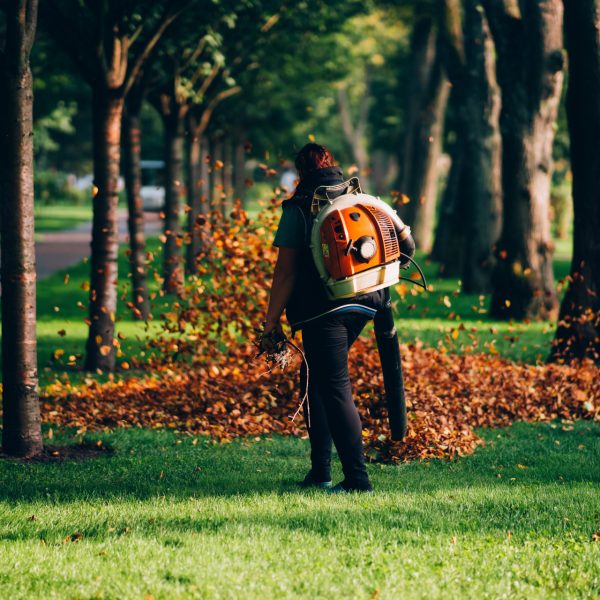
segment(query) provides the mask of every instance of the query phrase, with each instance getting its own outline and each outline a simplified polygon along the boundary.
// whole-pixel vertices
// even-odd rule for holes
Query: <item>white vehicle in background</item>
[[[164,174],[165,163],[161,160],[141,160],[140,164],[141,168],[141,194],[143,209],[149,211],[158,211],[163,210],[165,199]]]

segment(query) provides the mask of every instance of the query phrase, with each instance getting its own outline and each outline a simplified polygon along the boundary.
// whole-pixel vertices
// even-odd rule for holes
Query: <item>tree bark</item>
[[[560,0],[528,0],[512,7],[508,13],[503,1],[483,0],[497,48],[497,75],[502,94],[502,108],[500,118],[503,150],[502,157],[503,223],[496,254],[498,260],[491,279],[493,287],[490,314],[496,318],[511,319],[547,319],[556,317],[558,304],[554,283],[552,259],[553,249],[550,237],[549,203],[552,162],[553,129],[557,114],[563,77],[562,36],[562,5]]]
[[[243,208],[245,205],[245,164],[246,160],[244,144],[242,138],[238,137],[235,142],[234,159],[234,197],[236,201],[239,200]]]
[[[0,55],[0,77],[2,81],[2,97],[0,101],[0,133],[1,267],[2,300],[3,451],[10,456],[33,457],[42,451],[41,423],[38,392],[37,348],[36,343],[36,279],[34,233],[33,84],[29,60],[34,39],[37,19],[37,1],[18,0],[6,3],[6,38],[4,50]]]
[[[163,289],[169,293],[178,293],[182,284],[182,271],[180,246],[182,242],[181,237],[181,230],[179,222],[183,155],[183,135],[181,118],[174,112],[164,118],[165,152],[165,203],[163,265]]]
[[[223,141],[223,193],[224,213],[226,217],[230,216],[231,211],[233,204],[233,148],[230,136],[226,136]]]
[[[117,304],[118,258],[118,222],[117,218],[121,131],[124,100],[121,94],[99,85],[93,88],[93,139],[94,173],[93,222],[92,228],[89,318],[90,325],[86,347],[85,368],[91,370],[113,371],[115,363],[115,342],[114,333]]]
[[[150,306],[148,292],[146,269],[145,244],[143,201],[141,195],[141,134],[140,113],[141,103],[131,103],[128,100],[123,120],[123,166],[127,200],[128,204],[128,223],[130,250],[129,260],[132,283],[132,300],[134,308],[133,313],[136,318],[147,320],[150,316]]]
[[[220,211],[222,216],[226,217],[226,211],[224,195],[223,156],[223,138],[219,136],[215,138],[211,147],[212,153],[212,162],[211,166],[212,184],[213,201],[216,209]]]
[[[353,119],[347,88],[342,86],[338,88],[338,108],[342,126],[342,130],[347,143],[357,167],[363,190],[369,191],[370,187],[369,159],[366,136],[366,131],[371,103],[370,90],[370,71],[365,67],[364,76],[364,82],[365,88],[361,98],[356,119]]]
[[[493,262],[493,247],[499,236],[501,207],[500,162],[500,138],[498,120],[500,105],[499,91],[494,72],[494,48],[485,16],[478,0],[445,0],[442,15],[445,65],[453,86],[451,102],[456,120],[456,140],[452,150],[452,165],[443,199],[432,257],[441,262],[440,274],[460,278],[467,293],[484,293],[490,291]]]
[[[562,362],[574,359],[590,358],[600,364],[600,245],[597,240],[600,226],[600,0],[564,0],[566,43],[569,60],[569,80],[566,103],[570,139],[571,164],[573,175],[574,228],[573,235],[573,252],[568,289],[562,302],[556,335],[550,359]]]
[[[200,138],[193,133],[193,123],[191,123],[188,129],[187,144],[187,159],[188,165],[187,169],[188,177],[187,191],[188,197],[188,232],[189,238],[186,250],[186,274],[197,274],[197,258],[201,248],[200,224],[199,219],[202,207],[200,174],[201,146]]]
[[[371,155],[371,182],[373,189],[375,195],[382,196],[389,194],[390,188],[397,179],[398,175],[398,160],[396,154],[390,154],[383,150],[374,150]]]
[[[210,165],[211,157],[208,137],[203,136],[200,141],[201,148],[200,167],[200,198],[201,202],[200,207],[200,213],[208,219],[210,215],[211,208],[210,195]]]
[[[462,129],[459,125],[456,135],[457,137],[451,149],[451,164],[444,191],[441,200],[440,212],[435,234],[434,243],[430,257],[440,263],[439,276],[446,278],[457,278],[461,276],[466,246],[466,231],[467,227],[466,210],[466,196],[464,192],[465,164],[466,145],[462,133]],[[457,102],[451,101],[457,109],[457,114],[460,109]],[[454,97],[459,88],[454,86],[453,91]]]
[[[403,145],[400,191],[410,199],[409,203],[398,207],[400,215],[411,226],[414,238],[420,248],[427,252],[431,251],[433,221],[437,196],[437,164],[441,148],[444,117],[449,91],[449,86],[444,74],[439,50],[438,35],[432,18],[426,17],[416,22],[411,42],[411,62],[410,89],[406,91],[409,99],[406,115],[407,123]]]
[[[499,127],[500,94],[495,75],[494,46],[486,19],[477,0],[464,0],[465,78],[465,100],[462,106],[462,128],[465,135],[465,188],[461,191],[465,196],[468,204],[465,252],[462,267],[463,290],[467,293],[488,293],[491,288],[491,276],[495,264],[493,250],[500,234],[502,204],[501,191],[501,143]]]

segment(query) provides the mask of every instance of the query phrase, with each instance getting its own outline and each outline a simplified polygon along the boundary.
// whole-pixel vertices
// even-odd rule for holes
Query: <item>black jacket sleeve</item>
[[[404,240],[400,241],[400,250],[402,254],[400,258],[400,264],[403,266],[410,262],[407,256],[413,258],[416,248],[415,243],[413,237],[409,234]]]

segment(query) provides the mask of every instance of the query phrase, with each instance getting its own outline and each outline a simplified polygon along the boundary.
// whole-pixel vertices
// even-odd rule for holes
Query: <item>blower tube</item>
[[[385,288],[385,303],[384,308],[378,311],[374,319],[374,327],[383,374],[386,401],[392,440],[399,441],[403,440],[407,429],[407,415],[404,385],[399,344],[393,316],[389,288]]]

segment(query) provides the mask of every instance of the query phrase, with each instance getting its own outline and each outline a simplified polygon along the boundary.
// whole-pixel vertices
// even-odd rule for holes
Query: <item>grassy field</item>
[[[114,454],[88,460],[26,464],[15,461],[0,461],[0,598],[362,598],[579,598],[600,595],[600,544],[592,537],[600,528],[600,424],[578,423],[573,426],[517,424],[507,430],[483,431],[486,445],[471,456],[454,462],[432,461],[395,466],[371,465],[369,469],[376,491],[371,495],[330,496],[323,492],[305,492],[294,486],[306,470],[308,447],[306,440],[276,437],[213,445],[209,441],[162,431],[124,430],[88,437],[89,444],[110,447]],[[54,431],[54,444],[73,440]]]
[[[61,205],[63,204],[49,205],[37,204],[35,208],[35,229],[38,237],[42,237],[44,233],[70,229],[91,220],[92,216],[92,210],[91,203],[83,205]]]
[[[488,318],[489,295],[466,294],[461,291],[460,280],[453,278],[443,279],[438,277],[438,265],[429,262],[418,252],[417,257],[422,266],[431,290],[427,292],[409,283],[403,284],[404,296],[395,295],[398,333],[402,342],[422,341],[426,345],[438,347],[445,351],[498,353],[510,359],[532,363],[545,361],[555,332],[555,322],[509,322]],[[557,253],[554,263],[555,278],[559,281],[568,275],[570,262],[568,254]]]

